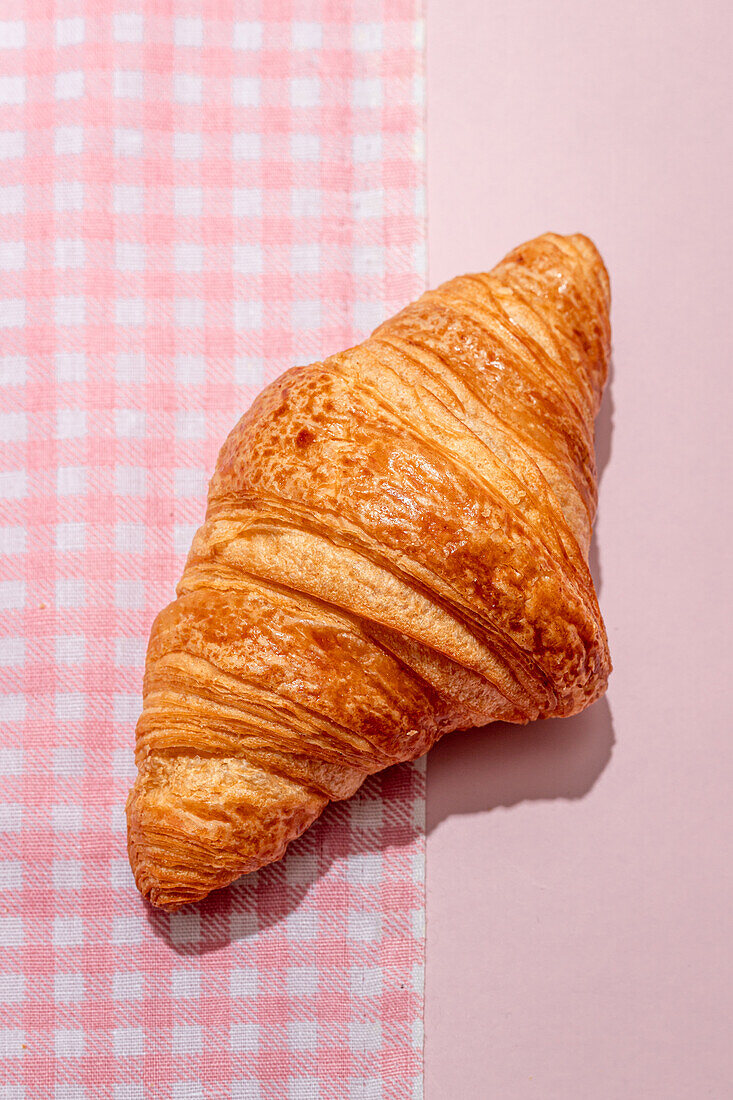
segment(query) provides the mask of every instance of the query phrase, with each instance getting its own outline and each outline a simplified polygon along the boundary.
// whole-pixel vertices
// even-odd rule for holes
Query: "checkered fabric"
[[[124,801],[132,778],[133,727],[140,709],[144,650],[154,613],[170,599],[195,527],[202,520],[207,480],[223,437],[260,387],[290,365],[320,358],[359,340],[380,320],[420,293],[425,283],[421,0],[3,0],[0,10],[0,970],[0,1096],[53,1100],[227,1097],[291,1100],[418,1097],[422,1091],[423,774],[419,766],[395,769],[372,781],[349,803],[333,806],[282,861],[189,911],[170,917],[147,908],[133,886],[125,851]]]

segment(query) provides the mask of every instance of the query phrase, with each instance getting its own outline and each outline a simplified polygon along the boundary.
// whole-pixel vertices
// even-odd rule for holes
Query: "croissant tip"
[[[178,912],[202,900],[205,895],[199,897],[182,899],[174,895],[167,893],[161,889],[152,888],[146,893],[142,893],[146,901],[155,909],[171,914]]]
[[[599,265],[606,270],[600,249],[592,237],[582,233],[571,234],[569,238],[575,248],[584,253],[597,265]]]
[[[132,842],[128,846],[130,862],[137,887],[146,902],[155,909],[170,913],[174,913],[201,902],[214,890],[222,886],[228,885],[229,881],[197,884],[190,882],[184,885],[163,880],[160,871],[160,863],[153,854],[147,855],[141,852],[138,846]]]

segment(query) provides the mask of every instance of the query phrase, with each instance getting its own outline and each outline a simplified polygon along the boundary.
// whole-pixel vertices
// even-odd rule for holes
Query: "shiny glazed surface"
[[[260,395],[224,443],[211,484],[206,521],[196,535],[175,601],[154,621],[147,655],[143,712],[137,727],[138,778],[128,801],[129,853],[138,886],[153,903],[173,910],[277,858],[332,800],[348,797],[376,770],[422,755],[443,733],[499,719],[514,722],[577,713],[604,692],[610,667],[605,631],[586,561],[597,497],[592,427],[607,376],[610,341],[608,278],[599,254],[587,237],[545,235],[514,250],[491,273],[459,277],[436,289],[378,328],[364,344],[322,362],[288,371]]]

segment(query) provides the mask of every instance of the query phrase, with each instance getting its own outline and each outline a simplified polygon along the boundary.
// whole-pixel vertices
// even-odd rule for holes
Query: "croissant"
[[[349,798],[371,773],[420,756],[449,731],[500,720],[515,723],[576,713],[603,694],[611,668],[605,631],[586,560],[597,498],[593,427],[607,375],[610,341],[608,276],[598,252],[588,237],[547,234],[518,247],[489,273],[453,278],[383,324],[363,344],[318,363],[289,370],[261,393],[224,442],[210,486],[205,522],[196,534],[175,599],[153,623],[146,661],[143,711],[136,728],[138,776],[127,802],[129,856],[138,887],[154,904],[173,911],[282,856],[288,843],[302,833],[332,800]]]

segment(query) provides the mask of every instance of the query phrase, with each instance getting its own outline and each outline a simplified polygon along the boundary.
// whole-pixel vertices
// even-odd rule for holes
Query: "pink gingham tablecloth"
[[[372,780],[352,802],[334,806],[282,861],[192,910],[170,917],[147,908],[134,889],[125,852],[124,802],[132,775],[133,728],[140,706],[144,650],[152,617],[170,598],[194,529],[203,517],[206,482],[225,434],[260,387],[292,364],[314,360],[357,341],[424,288],[421,0],[4,0],[0,10],[0,1075],[5,1098],[139,1098],[414,1098],[422,1091],[423,777],[419,767],[398,768]]]

